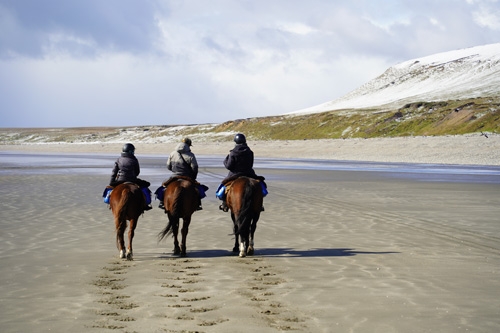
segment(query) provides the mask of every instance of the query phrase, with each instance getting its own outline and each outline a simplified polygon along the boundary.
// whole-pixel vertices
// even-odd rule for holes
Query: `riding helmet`
[[[246,143],[246,139],[244,135],[240,133],[236,134],[234,138],[234,142],[237,144],[241,144]]]
[[[135,149],[134,145],[130,143],[126,143],[123,147],[122,150],[124,153],[128,153],[133,155],[135,151]]]
[[[188,145],[188,146],[192,146],[192,142],[191,139],[186,137],[187,138],[183,138],[182,142]]]

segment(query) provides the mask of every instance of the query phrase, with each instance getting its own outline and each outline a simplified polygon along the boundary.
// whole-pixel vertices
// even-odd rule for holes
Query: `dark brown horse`
[[[168,183],[164,193],[164,202],[165,212],[168,216],[169,221],[166,227],[159,233],[158,238],[160,241],[169,234],[173,234],[174,240],[174,248],[173,253],[176,255],[186,256],[186,241],[192,214],[197,210],[200,201],[199,194],[193,181],[181,178],[175,180]],[[184,220],[183,221],[181,232],[181,242],[179,247],[178,234],[180,219]]]
[[[125,258],[128,260],[132,260],[133,256],[132,243],[139,216],[144,212],[145,198],[143,193],[138,185],[129,182],[117,185],[112,191],[110,197],[110,207],[113,213],[116,229],[116,237],[120,258]],[[125,249],[124,233],[127,227],[127,221],[129,221],[128,244],[128,248]]]
[[[226,196],[226,201],[231,213],[231,217],[234,225],[235,245],[232,252],[239,252],[239,257],[244,257],[247,255],[253,255],[254,251],[254,235],[263,205],[263,197],[261,185],[258,180],[246,177],[239,177],[230,184]]]

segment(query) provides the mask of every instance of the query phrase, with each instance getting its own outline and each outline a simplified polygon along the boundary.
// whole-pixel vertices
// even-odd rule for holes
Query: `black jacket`
[[[248,147],[246,143],[241,144],[236,144],[235,146],[226,157],[224,161],[224,165],[229,171],[227,178],[235,176],[245,176],[253,178],[257,178],[258,177],[253,169],[254,157],[253,151]]]
[[[134,155],[126,153],[122,153],[120,157],[116,161],[112,172],[110,181],[110,185],[127,181],[137,183],[137,178],[140,173],[140,168],[139,163],[137,159]]]

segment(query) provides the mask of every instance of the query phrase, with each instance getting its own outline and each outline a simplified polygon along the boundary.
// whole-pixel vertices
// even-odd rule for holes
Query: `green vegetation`
[[[303,115],[286,115],[254,118],[235,120],[216,125],[207,124],[199,125],[171,126],[167,125],[159,126],[75,128],[29,129],[0,129],[0,144],[37,143],[109,142],[122,140],[127,136],[136,142],[142,141],[155,142],[175,141],[184,136],[196,137],[196,140],[217,141],[231,141],[235,132],[243,132],[251,140],[295,140],[318,139],[360,138],[415,136],[429,136],[456,135],[481,132],[500,133],[500,97],[447,101],[410,103],[398,109],[371,109],[341,110]]]
[[[500,101],[489,98],[478,98],[469,100],[437,102],[419,102],[408,104],[396,110],[344,110],[304,115],[290,116],[292,115],[246,119],[226,122],[215,127],[213,132],[243,132],[254,139],[259,140],[291,140],[314,139],[343,138],[360,138],[439,135],[462,134],[478,132],[498,132],[500,128]]]

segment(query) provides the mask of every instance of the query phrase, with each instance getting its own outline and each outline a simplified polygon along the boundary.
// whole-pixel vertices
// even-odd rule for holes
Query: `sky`
[[[500,0],[209,0],[0,0],[0,127],[72,127],[170,125],[216,123],[239,119],[284,114],[337,99],[383,73],[389,67],[408,60],[447,51],[500,42]]]

